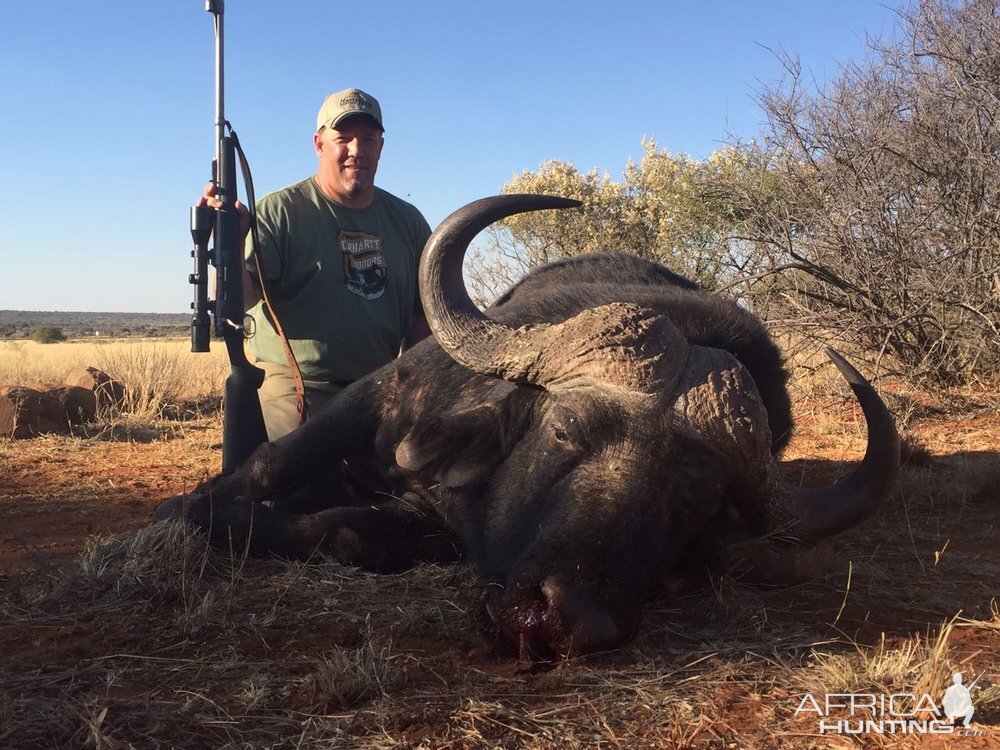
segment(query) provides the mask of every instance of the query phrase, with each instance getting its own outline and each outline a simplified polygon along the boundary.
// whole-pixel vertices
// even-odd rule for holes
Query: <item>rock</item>
[[[94,421],[96,417],[98,399],[95,392],[84,387],[78,386],[62,386],[49,389],[47,392],[57,398],[63,411],[68,424],[77,425]]]
[[[21,386],[0,386],[0,435],[17,439],[30,438],[41,434],[64,431],[68,425],[66,415],[58,398],[52,394]]]
[[[125,400],[125,389],[123,384],[115,380],[106,373],[93,367],[80,367],[69,372],[64,381],[64,385],[80,387],[89,390],[94,393],[99,408],[118,407],[122,406]]]

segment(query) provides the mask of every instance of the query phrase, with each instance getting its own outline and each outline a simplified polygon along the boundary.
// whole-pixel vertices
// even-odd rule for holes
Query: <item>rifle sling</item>
[[[296,405],[299,416],[298,422],[300,426],[308,419],[308,405],[305,393],[305,387],[299,366],[276,311],[269,298],[265,276],[259,254],[257,249],[259,245],[257,227],[256,205],[249,167],[235,132],[229,125],[229,131],[233,139],[236,151],[239,157],[241,170],[248,195],[248,210],[251,218],[250,227],[252,244],[251,253],[257,273],[257,280],[261,290],[262,298],[274,327],[281,341],[296,389]]]

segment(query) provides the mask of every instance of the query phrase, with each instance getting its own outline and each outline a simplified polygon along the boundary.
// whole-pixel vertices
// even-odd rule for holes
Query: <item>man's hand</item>
[[[261,298],[262,294],[256,279],[249,274],[246,264],[241,264],[242,274],[243,306],[245,310],[250,310]],[[247,207],[237,199],[235,206],[238,213],[241,247],[245,246],[246,237],[249,232],[251,219]],[[216,197],[216,185],[210,181],[205,187],[203,195],[197,200],[196,205],[201,206],[207,206],[215,210],[221,209],[222,200]],[[213,297],[216,293],[215,284],[216,277],[213,273],[210,278],[210,292]]]
[[[217,187],[214,182],[209,182],[205,187],[203,195],[197,200],[196,205],[201,206],[206,205],[213,209],[217,210],[222,207],[222,200],[216,197],[216,191]],[[237,199],[235,205],[239,218],[238,222],[241,242],[241,246],[250,230],[250,216],[249,211],[245,205]]]

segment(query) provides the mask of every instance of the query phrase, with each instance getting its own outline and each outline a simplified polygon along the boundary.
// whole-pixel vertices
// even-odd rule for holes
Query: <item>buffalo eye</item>
[[[579,417],[564,408],[557,408],[550,413],[546,421],[545,430],[546,441],[551,450],[563,452],[574,452],[584,447],[584,436]]]

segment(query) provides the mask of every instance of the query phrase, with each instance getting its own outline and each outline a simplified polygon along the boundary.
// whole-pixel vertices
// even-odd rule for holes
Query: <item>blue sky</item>
[[[661,148],[703,159],[731,136],[754,137],[762,119],[753,94],[780,77],[781,67],[771,49],[798,54],[805,70],[820,82],[836,75],[839,64],[863,57],[866,34],[890,34],[902,0],[847,0],[547,2],[314,2],[310,0],[230,0],[225,4],[226,112],[247,151],[258,196],[312,174],[316,164],[310,141],[319,104],[328,92],[356,85],[380,98],[387,131],[377,184],[417,204],[433,227],[461,204],[496,192],[515,174],[553,158],[619,175],[629,158],[641,157],[641,139],[653,136]],[[11,2],[0,8],[0,309],[147,312],[187,312],[191,301],[188,208],[208,180],[214,140],[213,26],[202,0],[125,0]]]

